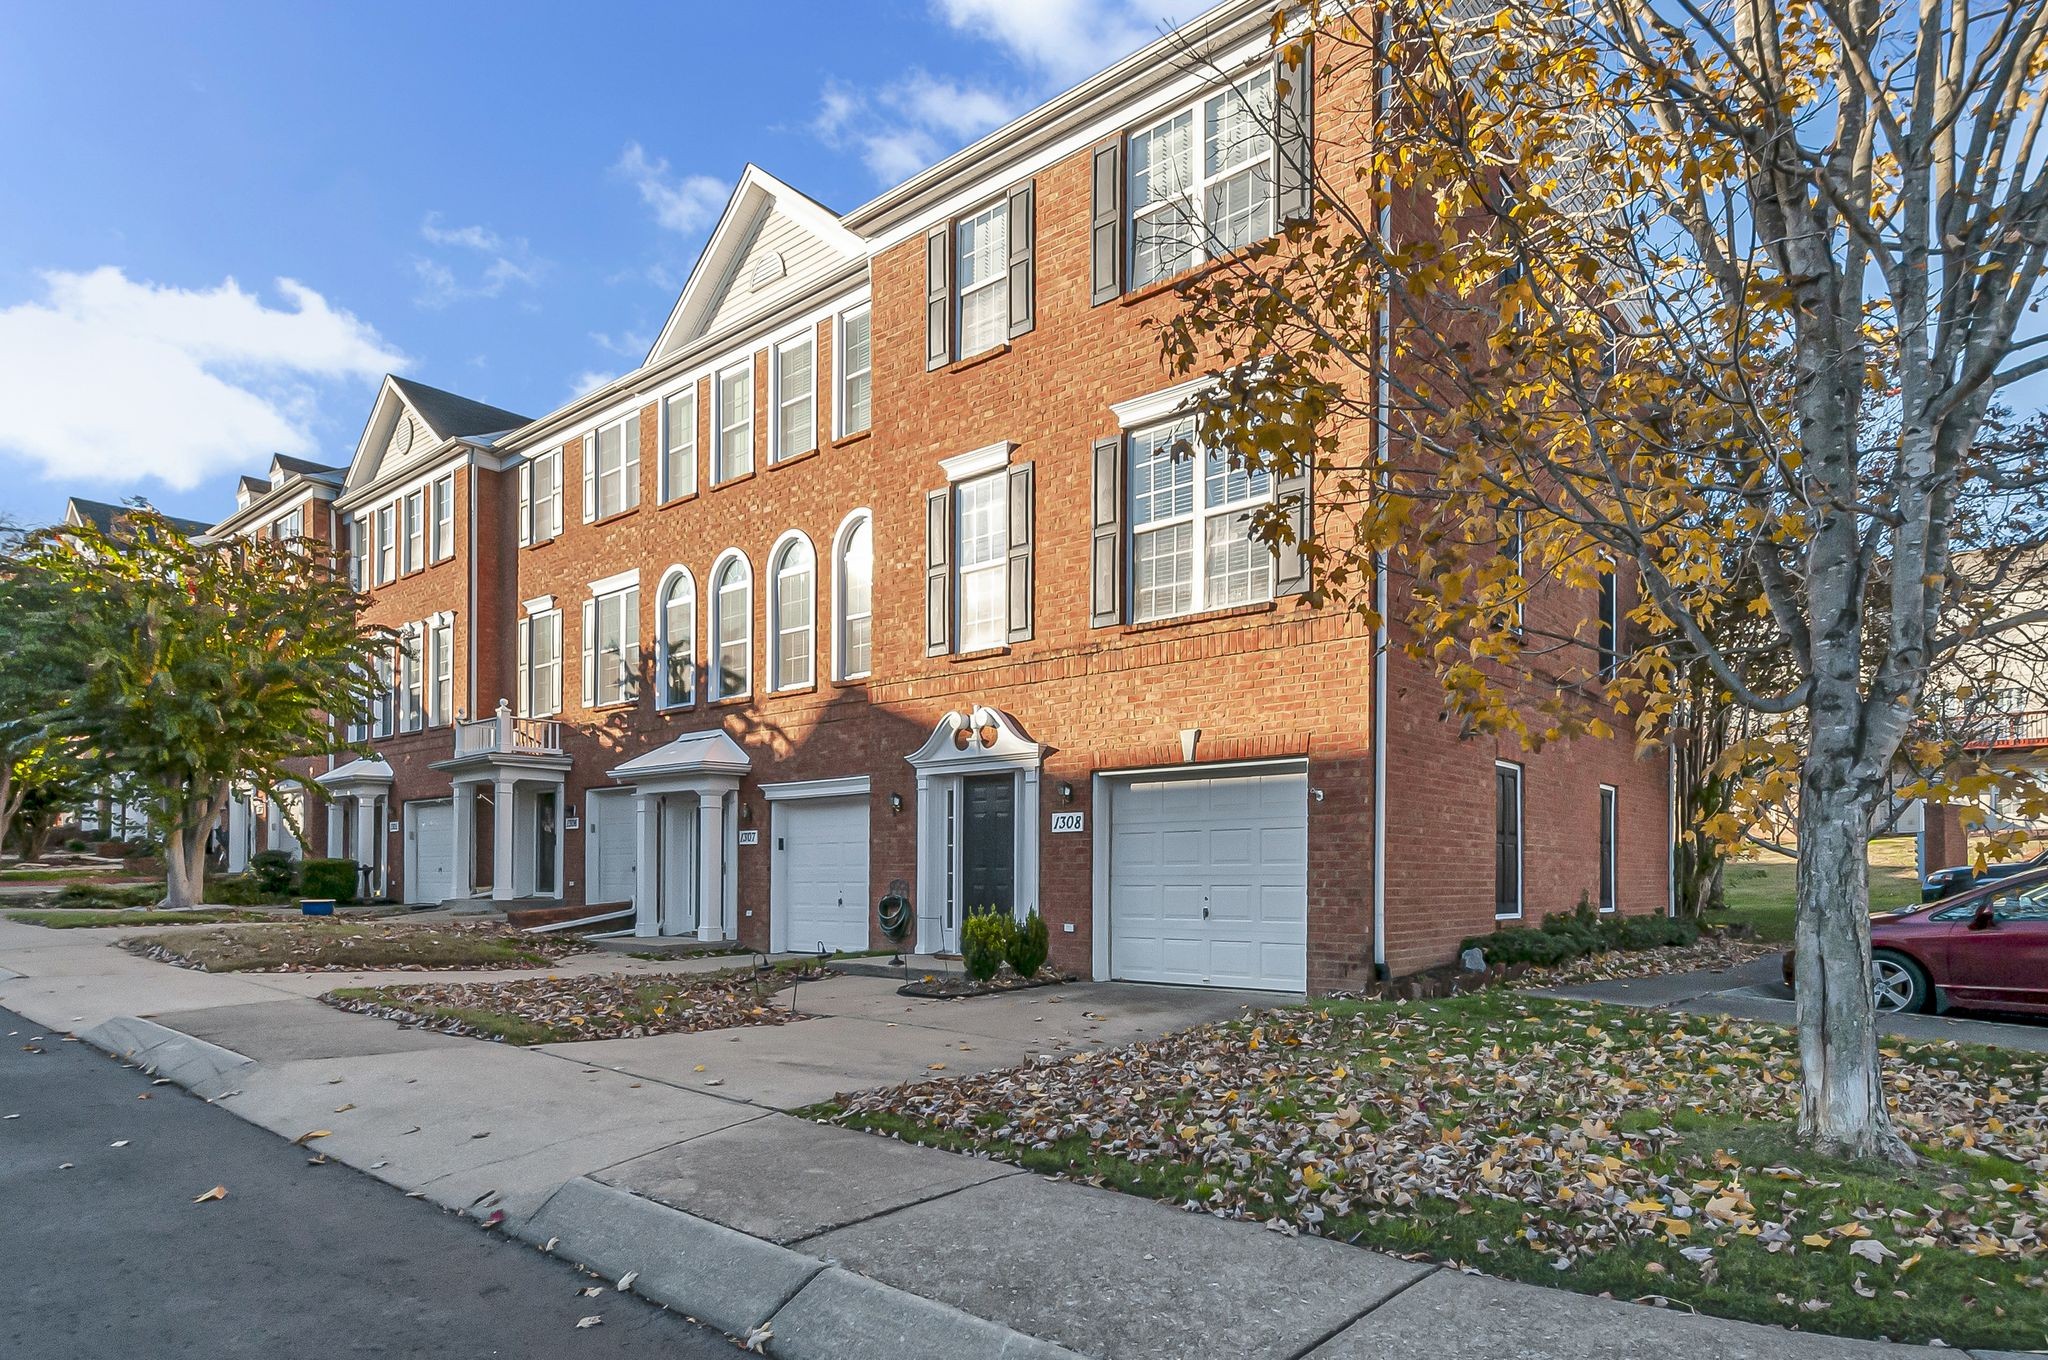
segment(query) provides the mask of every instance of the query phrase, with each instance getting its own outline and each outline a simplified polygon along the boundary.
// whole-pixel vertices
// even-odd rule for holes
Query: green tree
[[[395,641],[391,631],[359,623],[360,600],[333,558],[306,541],[282,543],[256,539],[190,540],[154,511],[137,509],[111,534],[92,528],[53,530],[30,536],[25,558],[60,589],[58,647],[84,679],[54,712],[50,729],[91,749],[95,763],[140,797],[158,823],[167,867],[166,908],[188,907],[203,900],[206,836],[236,786],[275,797],[291,777],[286,760],[345,749],[335,723],[367,713],[376,693],[372,661]]]
[[[53,714],[83,678],[71,652],[51,644],[60,634],[57,624],[60,594],[54,582],[27,557],[24,535],[10,526],[0,524],[0,844],[6,843],[16,817],[40,788],[49,793],[52,776],[77,762],[57,758],[68,753],[49,734]]]

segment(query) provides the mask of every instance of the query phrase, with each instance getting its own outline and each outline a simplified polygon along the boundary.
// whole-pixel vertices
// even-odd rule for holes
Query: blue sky
[[[535,416],[640,362],[737,174],[750,159],[838,210],[849,208],[1203,8],[1170,0],[897,0],[769,5],[464,3],[227,4],[10,4],[0,51],[0,504],[0,517],[28,524],[56,518],[69,493],[110,500],[143,493],[165,510],[210,520],[226,513],[236,475],[260,471],[273,449],[339,462],[350,452],[386,368]]]

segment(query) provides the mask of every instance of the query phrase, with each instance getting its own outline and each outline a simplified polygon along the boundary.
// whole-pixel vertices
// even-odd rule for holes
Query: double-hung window
[[[407,626],[402,635],[400,649],[401,730],[405,732],[419,731],[424,723],[424,687],[421,624]]]
[[[1274,598],[1273,554],[1266,544],[1251,537],[1251,518],[1257,507],[1271,500],[1271,473],[1231,466],[1224,454],[1194,448],[1194,419],[1184,418],[1131,433],[1129,444],[1132,618],[1138,622],[1264,602]]]
[[[350,585],[360,591],[370,585],[371,525],[366,519],[352,518],[349,524],[350,548]]]
[[[632,702],[637,696],[639,657],[638,632],[639,591],[636,586],[596,596],[585,605],[586,636],[585,641],[586,692],[588,705],[599,708]]]
[[[451,617],[444,616],[431,621],[428,630],[427,662],[429,667],[426,722],[429,727],[446,726],[452,719],[454,678],[453,623]]]
[[[955,489],[956,556],[958,580],[957,651],[971,652],[1003,645],[1007,639],[1008,623],[1006,592],[1008,528],[1007,479],[1003,472],[960,483]]]
[[[843,437],[870,429],[871,422],[871,312],[864,307],[841,317],[838,348],[839,388],[837,433]]]
[[[452,474],[438,479],[431,485],[432,505],[430,552],[430,560],[434,562],[444,561],[452,556],[454,544],[454,479]]]
[[[658,604],[657,673],[660,680],[659,707],[670,708],[690,705],[695,699],[695,584],[688,570],[678,567],[665,578]]]
[[[415,490],[404,498],[403,507],[405,532],[402,571],[408,574],[425,566],[424,490]]]
[[[955,224],[955,275],[957,282],[957,355],[963,359],[1005,343],[1010,335],[1007,280],[1008,240],[1007,202],[997,202]]]
[[[586,471],[587,484],[592,486],[586,508],[594,519],[603,519],[637,506],[639,499],[639,421],[636,413],[598,429],[592,442],[586,444],[586,456],[594,456],[594,467]]]
[[[844,680],[868,676],[872,663],[873,566],[871,519],[863,512],[843,530],[839,542],[835,575],[836,625],[836,678]]]
[[[816,450],[817,444],[815,377],[815,338],[809,334],[778,346],[774,352],[776,405],[777,409],[775,446],[771,454],[775,461],[782,461]]]
[[[1276,217],[1273,71],[1269,67],[1250,73],[1231,86],[1130,135],[1127,181],[1131,287],[1141,287],[1274,234]]]
[[[1617,573],[1611,566],[1600,574],[1598,590],[1597,646],[1599,678],[1605,682],[1618,677],[1620,666],[1619,648],[1620,628],[1619,595]]]
[[[728,699],[747,694],[751,685],[751,581],[749,564],[743,556],[733,552],[720,563],[713,575],[710,605],[714,633],[715,661],[711,674],[711,699]]]
[[[398,546],[395,530],[395,505],[387,505],[377,508],[376,515],[377,564],[376,581],[379,585],[387,583],[397,577]]]
[[[697,489],[697,386],[693,380],[686,388],[667,397],[663,406],[663,430],[660,499],[665,502],[693,494]]]
[[[1522,766],[1500,760],[1496,765],[1496,865],[1495,914],[1497,918],[1517,918],[1523,916],[1523,795]]]
[[[530,457],[520,468],[519,540],[523,545],[551,540],[562,531],[562,471],[560,449]]]
[[[712,481],[714,485],[735,479],[753,472],[753,370],[750,362],[718,374],[716,381],[716,424]]]
[[[810,543],[800,535],[789,536],[771,561],[771,629],[773,637],[771,688],[777,691],[809,687],[815,680],[815,557]]]
[[[377,693],[373,717],[373,735],[378,738],[389,738],[395,731],[397,673],[391,653],[379,654],[375,661]]]
[[[304,537],[303,507],[296,507],[273,522],[270,536],[274,541],[289,542]]]
[[[561,706],[561,647],[562,615],[558,608],[530,614],[520,622],[518,691],[519,709],[522,716],[543,717],[559,713]]]

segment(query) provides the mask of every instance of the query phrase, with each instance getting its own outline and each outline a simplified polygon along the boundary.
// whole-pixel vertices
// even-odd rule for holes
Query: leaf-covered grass
[[[277,919],[273,914],[231,909],[204,909],[169,911],[126,909],[92,908],[67,910],[24,910],[7,912],[10,921],[59,929],[173,926],[263,922]]]
[[[1838,1164],[1805,1154],[1792,1136],[1798,1077],[1790,1034],[1776,1026],[1549,1000],[1497,990],[1432,1003],[1321,1003],[1197,1029],[1153,1043],[1002,1072],[842,1097],[812,1117],[1001,1159],[1230,1216],[1279,1220],[1306,1231],[1532,1282],[1631,1299],[1660,1296],[1709,1313],[1832,1333],[2014,1349],[2048,1348],[2048,1058],[1948,1045],[1888,1047],[1888,1088],[1901,1128],[1923,1154],[1920,1168]]]
[[[117,866],[91,868],[38,868],[30,869],[16,868],[0,869],[0,883],[23,883],[64,882],[97,883],[109,877],[119,877],[122,872]]]
[[[548,938],[543,946],[523,936],[493,925],[428,927],[355,920],[333,921],[288,918],[281,923],[258,926],[233,926],[205,933],[137,937],[123,941],[124,947],[164,962],[211,972],[258,971],[475,970],[547,967],[559,958],[589,948],[583,942],[559,936]]]
[[[1772,852],[1759,852],[1755,858],[1730,862],[1724,871],[1723,884],[1729,911],[1708,916],[1710,923],[1731,920],[1749,922],[1757,938],[1772,943],[1790,943],[1796,908],[1795,859]],[[1879,913],[1920,902],[1915,837],[1885,837],[1870,843],[1869,868],[1871,910]]]
[[[638,975],[588,975],[523,979],[500,983],[429,984],[340,989],[321,995],[320,1000],[339,1009],[368,1014],[420,1028],[523,1045],[694,1032],[748,1025],[777,1025],[806,1017],[777,1002],[777,993],[793,981],[825,976],[818,969],[781,967],[765,978],[751,969],[659,978]]]

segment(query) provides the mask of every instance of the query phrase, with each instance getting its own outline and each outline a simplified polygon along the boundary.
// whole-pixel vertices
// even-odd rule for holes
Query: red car
[[[1875,916],[1871,920],[1873,997],[1879,1012],[1918,1013],[1934,1005],[2048,1014],[2048,870],[2035,870],[1988,883],[1948,899]],[[1794,955],[1786,953],[1782,969],[1788,986],[1793,980]]]

